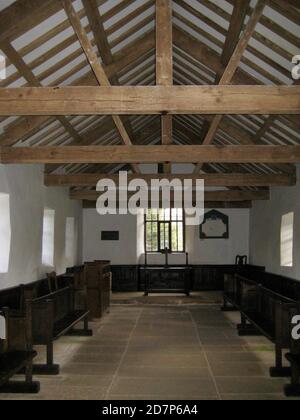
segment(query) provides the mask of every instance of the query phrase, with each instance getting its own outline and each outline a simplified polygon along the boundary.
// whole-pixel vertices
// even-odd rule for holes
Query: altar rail
[[[246,274],[258,271],[264,271],[266,268],[249,265],[241,266],[233,265],[190,265],[191,269],[191,291],[224,291],[224,274],[234,275],[236,273]],[[143,272],[141,272],[139,265],[111,265],[112,275],[112,288],[113,292],[130,292],[145,291],[145,280]],[[169,285],[160,284],[160,288],[169,287],[174,289],[178,288],[177,280],[174,278],[174,284]],[[175,267],[185,267],[182,265],[171,265]]]

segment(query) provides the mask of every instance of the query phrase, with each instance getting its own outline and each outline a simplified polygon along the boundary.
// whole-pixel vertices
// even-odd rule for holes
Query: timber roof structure
[[[138,163],[159,164],[160,173],[171,174],[170,163],[188,163],[194,176],[205,173],[208,185],[224,189],[222,202],[246,204],[255,199],[267,199],[270,185],[295,185],[295,164],[300,163],[300,83],[291,76],[296,64],[294,57],[300,54],[300,2],[291,0],[98,0],[0,0],[0,52],[6,59],[6,78],[0,81],[0,142],[2,163],[45,163],[45,185],[70,186],[72,198],[94,200],[96,176],[116,173],[123,167],[136,176],[142,170]],[[80,105],[89,96],[99,108],[94,113]],[[126,104],[135,101],[138,112],[123,111]],[[59,94],[61,102],[57,114],[52,109]],[[174,105],[167,96],[169,92],[179,97]],[[110,109],[107,104],[113,92],[117,96]],[[196,96],[189,95],[191,85]],[[190,100],[185,106],[184,95]],[[227,156],[219,156],[220,149]]]

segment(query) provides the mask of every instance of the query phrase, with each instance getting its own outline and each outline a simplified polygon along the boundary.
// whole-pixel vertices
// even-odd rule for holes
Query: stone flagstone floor
[[[81,399],[86,400],[237,400],[283,400],[283,386],[289,379],[272,379],[269,375],[269,368],[274,362],[273,346],[262,337],[239,338],[236,332],[236,324],[239,318],[237,313],[223,314],[217,305],[179,306],[153,306],[135,307],[123,305],[113,305],[110,314],[100,321],[91,323],[95,336],[91,338],[64,337],[55,344],[55,361],[61,364],[61,374],[56,377],[38,377],[41,383],[41,393],[36,396],[25,396],[1,395],[0,399],[73,400]],[[39,354],[38,361],[42,361],[45,353],[43,348],[38,348]]]

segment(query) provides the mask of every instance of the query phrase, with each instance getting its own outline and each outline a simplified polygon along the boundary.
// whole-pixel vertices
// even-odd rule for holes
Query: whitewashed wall
[[[55,210],[55,244],[54,269],[59,273],[63,273],[67,266],[73,265],[81,260],[79,243],[81,235],[81,220],[82,212],[80,203],[68,200],[68,190],[63,188],[46,188],[43,184],[43,167],[38,165],[34,166],[30,165],[26,166],[20,165],[0,166],[0,192],[10,194],[10,210],[12,235],[9,270],[7,274],[0,274],[0,289],[14,286],[22,283],[26,284],[43,277],[51,268],[42,266],[41,258],[42,254],[42,239],[43,211],[46,206]],[[65,258],[65,225],[67,217],[76,217],[76,231],[74,254],[71,258]]]
[[[143,221],[140,216],[136,217],[130,215],[122,216],[99,216],[95,209],[83,209],[83,260],[86,261],[97,259],[108,259],[112,261],[112,264],[131,264],[144,263],[144,230]],[[187,250],[190,255],[190,263],[195,264],[233,264],[235,260],[236,254],[249,255],[249,210],[242,209],[234,210],[220,210],[229,216],[230,230],[230,240],[200,240],[199,227],[187,227]],[[118,230],[120,233],[120,242],[101,241],[101,230]],[[164,263],[164,257],[159,255],[149,256],[149,263],[158,264]],[[185,263],[185,256],[180,256],[176,257],[172,256],[169,262],[176,263]]]
[[[298,184],[294,187],[277,187],[271,189],[271,200],[264,202],[256,202],[251,210],[250,223],[250,251],[252,263],[266,266],[267,270],[273,273],[295,278],[300,280],[300,182],[300,167],[298,167]],[[293,249],[294,257],[294,267],[281,267],[280,250],[280,242],[281,222],[282,216],[290,212],[294,212],[294,245]]]

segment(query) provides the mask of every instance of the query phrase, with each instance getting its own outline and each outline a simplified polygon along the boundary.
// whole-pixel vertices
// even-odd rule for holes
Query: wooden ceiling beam
[[[20,88],[0,89],[0,116],[32,115],[141,115],[168,114],[172,115],[181,114],[229,114],[236,115],[247,114],[260,115],[283,114],[300,114],[300,86],[174,86],[170,87],[160,86],[128,86],[116,87],[106,86],[102,87]],[[130,140],[123,131],[125,144],[131,144]]]
[[[205,209],[251,209],[252,207],[252,202],[250,201],[243,201],[241,202],[205,202],[204,205],[205,205]],[[96,201],[94,200],[95,201],[82,200],[82,205],[84,209],[96,209]]]
[[[269,190],[253,191],[226,190],[222,191],[205,191],[205,202],[237,202],[259,200],[270,200],[270,194]],[[95,191],[83,190],[70,191],[70,199],[81,200],[96,201],[99,197],[101,193]],[[174,193],[171,192],[170,197],[172,203],[174,200]],[[128,199],[136,193],[128,192]],[[194,193],[193,202],[196,198],[196,193]]]
[[[0,147],[0,163],[6,164],[19,163],[57,163],[61,164],[68,163],[117,163],[158,163],[170,161],[176,163],[191,163],[195,162],[206,163],[300,163],[300,146],[198,146],[179,146],[175,145],[167,146],[125,146],[86,146],[21,148]]]
[[[194,181],[200,179],[204,180],[206,186],[213,187],[264,187],[287,186],[294,186],[296,183],[296,177],[288,175],[266,174],[232,173],[211,173],[198,175],[186,174],[182,175],[178,174],[158,174],[136,175],[128,174],[128,181],[139,179],[146,181],[150,185],[152,180],[157,180],[166,179],[170,181],[177,179],[184,181],[186,179],[191,179]],[[46,186],[52,187],[56,186],[67,187],[95,187],[100,180],[107,179],[114,181],[118,186],[119,180],[119,174],[111,175],[104,173],[79,173],[77,174],[68,174],[64,175],[54,174],[45,174],[44,182]]]

